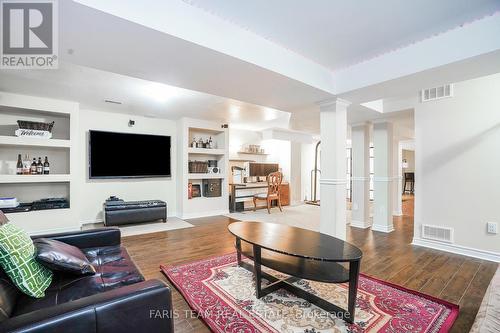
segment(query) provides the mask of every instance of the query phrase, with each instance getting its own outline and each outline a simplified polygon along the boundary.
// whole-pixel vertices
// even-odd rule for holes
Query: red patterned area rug
[[[361,332],[446,332],[450,329],[458,314],[458,306],[411,290],[363,275],[360,275],[354,324],[348,324],[344,321],[297,297],[284,290],[279,290],[257,300],[255,296],[255,285],[252,272],[237,266],[235,253],[185,264],[172,267],[161,266],[162,270],[183,296],[192,308],[207,324],[215,332],[236,332],[240,333],[261,332],[311,333],[342,332],[354,333]],[[348,285],[321,283],[305,280],[300,280],[294,284],[346,309]],[[287,275],[263,268],[279,278]]]

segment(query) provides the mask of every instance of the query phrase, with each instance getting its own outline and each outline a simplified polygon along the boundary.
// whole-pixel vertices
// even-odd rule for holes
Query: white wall
[[[271,140],[263,140],[261,131],[255,131],[236,129],[230,129],[229,134],[229,149],[230,159],[249,159],[257,162],[278,163],[283,173],[285,181],[290,181],[291,151],[291,143],[288,141],[269,139]],[[238,154],[237,152],[242,150],[249,145],[261,145],[267,155],[256,155]],[[242,165],[242,163],[236,163],[232,162],[231,165]]]
[[[314,168],[315,158],[315,148],[318,141],[314,141],[314,143],[310,144],[302,143],[301,162],[301,175],[302,173],[301,182],[301,198],[303,201],[306,197],[308,200],[312,200],[313,196],[312,189],[312,181],[311,172]],[[318,201],[320,198],[320,188],[319,186],[320,174],[318,174],[317,179],[317,184],[316,197]],[[320,159],[318,155],[318,169],[320,169]]]
[[[422,223],[454,228],[455,246],[493,252],[500,258],[500,235],[486,234],[486,222],[490,221],[500,223],[500,74],[490,76],[455,84],[454,97],[418,104],[415,114],[416,136],[416,184],[418,188],[415,210],[415,240],[419,240]]]
[[[78,130],[78,162],[81,167],[76,183],[81,203],[77,202],[79,222],[84,223],[90,223],[102,221],[102,206],[106,198],[112,195],[128,200],[136,200],[159,199],[167,202],[169,216],[176,215],[176,122],[171,120],[150,118],[88,110],[80,110],[80,114]],[[171,157],[172,178],[167,178],[100,180],[92,180],[88,178],[88,134],[90,129],[95,130],[146,134],[167,135],[172,137],[171,145],[172,149]],[[135,127],[128,127],[128,119],[135,119]],[[151,161],[131,161],[135,163],[154,163],[154,155]],[[123,156],[125,161],[127,157]]]

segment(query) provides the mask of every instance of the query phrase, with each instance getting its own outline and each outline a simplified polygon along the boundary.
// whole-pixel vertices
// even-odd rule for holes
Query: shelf
[[[223,149],[216,149],[198,148],[190,148],[192,147],[188,148],[188,153],[191,154],[195,154],[214,155],[223,155],[225,154],[225,150]]]
[[[192,201],[207,200],[214,200],[222,198],[220,197],[222,196],[214,197],[207,197],[201,196],[199,197],[194,197],[190,199],[188,197],[188,201]]]
[[[0,184],[26,183],[49,183],[66,182],[70,182],[70,175],[66,174],[50,174],[48,175],[0,175]]]
[[[217,135],[218,134],[224,133],[224,130],[215,129],[198,127],[188,126],[188,130],[191,131]]]
[[[255,160],[245,159],[229,159],[229,162],[255,162]]]
[[[15,212],[10,212],[4,213],[7,215],[12,214],[16,215],[29,214],[34,215],[39,214],[46,214],[43,212],[51,212],[58,211],[62,211],[62,213],[66,213],[70,210],[70,206],[69,208],[57,208],[38,210],[21,211]]]
[[[198,173],[189,173],[188,175],[188,179],[223,179],[225,178],[225,174],[216,174]]]
[[[238,154],[256,155],[270,155],[266,153],[256,153],[241,151],[239,151]]]
[[[43,147],[65,148],[69,148],[71,144],[70,140],[52,139],[44,139],[24,137],[8,136],[0,136],[0,145],[20,146]]]

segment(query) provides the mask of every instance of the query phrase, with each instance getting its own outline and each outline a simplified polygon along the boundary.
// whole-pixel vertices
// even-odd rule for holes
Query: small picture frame
[[[192,198],[201,197],[201,185],[199,184],[192,184]]]

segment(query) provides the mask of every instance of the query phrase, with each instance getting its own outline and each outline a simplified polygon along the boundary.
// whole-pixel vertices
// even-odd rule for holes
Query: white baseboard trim
[[[350,226],[353,227],[357,228],[366,229],[371,227],[371,222],[369,221],[361,221],[351,220]]]
[[[467,256],[481,259],[500,263],[500,253],[467,247],[455,244],[446,243],[437,241],[418,238],[413,238],[412,245],[421,246],[443,251]]]
[[[29,235],[37,235],[52,234],[59,233],[70,232],[81,231],[81,228],[77,226],[72,226],[74,227],[64,227],[60,228],[46,229],[33,232],[30,232]]]
[[[89,224],[93,224],[104,223],[104,219],[100,218],[98,218],[94,220],[86,220],[80,221],[80,224],[81,226]],[[173,212],[167,215],[167,219],[173,217],[177,217],[177,216],[175,212]]]
[[[201,212],[194,213],[184,214],[178,217],[182,219],[184,219],[182,220],[189,219],[205,217],[220,215],[225,215],[229,214],[229,210],[227,209],[225,210],[220,210]]]
[[[372,230],[375,231],[387,233],[389,233],[395,230],[393,225],[381,225],[373,224],[371,227]]]
[[[89,224],[105,223],[103,219],[96,219],[94,220],[85,220],[80,222],[80,224],[81,226]]]
[[[393,211],[393,216],[402,216],[403,215],[402,211]]]

